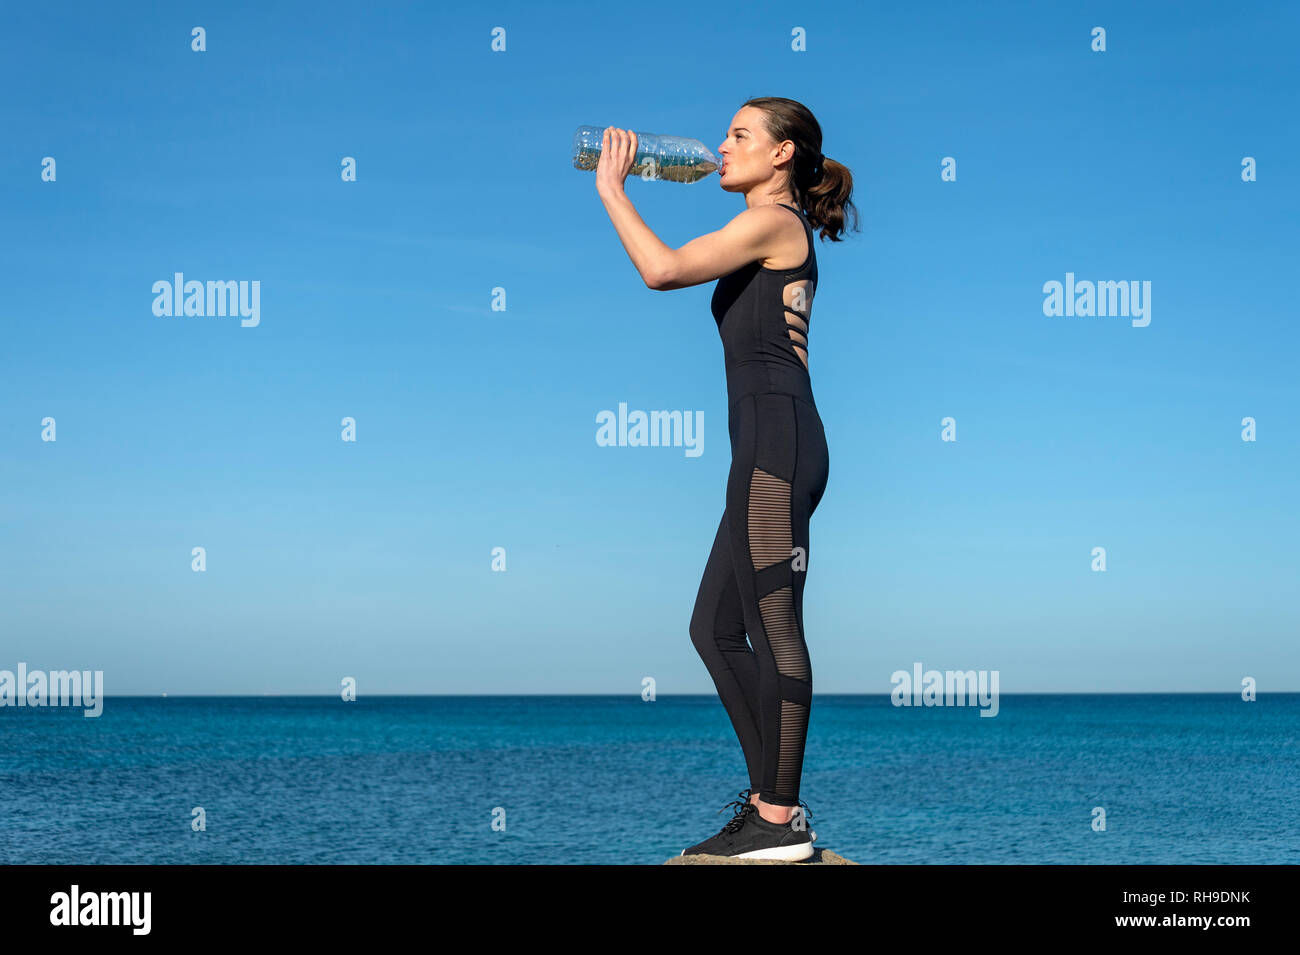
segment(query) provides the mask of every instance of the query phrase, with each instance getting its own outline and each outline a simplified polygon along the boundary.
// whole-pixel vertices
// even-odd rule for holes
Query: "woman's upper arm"
[[[766,257],[781,224],[781,218],[769,208],[745,209],[719,230],[699,236],[673,252],[669,260],[668,270],[653,287],[657,290],[670,290],[697,285],[717,279],[755,261]]]

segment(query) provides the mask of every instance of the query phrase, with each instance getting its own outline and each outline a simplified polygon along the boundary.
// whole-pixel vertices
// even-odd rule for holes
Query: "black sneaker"
[[[739,858],[797,862],[813,856],[812,840],[807,829],[797,829],[790,823],[772,823],[763,819],[754,805],[746,800],[734,817],[717,835],[706,841],[683,851],[681,855],[696,854],[707,854]]]

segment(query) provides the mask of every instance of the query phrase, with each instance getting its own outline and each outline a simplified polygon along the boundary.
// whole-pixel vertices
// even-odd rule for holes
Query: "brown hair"
[[[822,134],[820,125],[809,109],[797,101],[781,97],[755,97],[741,105],[757,108],[764,113],[764,125],[769,135],[778,143],[788,139],[795,144],[794,157],[789,167],[789,188],[798,205],[803,209],[810,225],[832,241],[842,241],[840,235],[845,232],[846,212],[851,210],[853,214],[853,229],[857,230],[857,210],[852,201],[853,178],[849,168],[821,154]]]

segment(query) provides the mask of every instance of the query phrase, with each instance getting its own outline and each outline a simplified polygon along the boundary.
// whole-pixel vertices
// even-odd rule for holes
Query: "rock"
[[[814,848],[813,856],[802,862],[793,863],[774,860],[743,859],[721,856],[700,854],[674,857],[667,860],[664,865],[815,865],[860,865],[829,850]]]

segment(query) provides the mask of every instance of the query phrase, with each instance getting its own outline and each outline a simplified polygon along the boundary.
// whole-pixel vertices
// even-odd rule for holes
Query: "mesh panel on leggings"
[[[795,793],[801,770],[808,715],[808,709],[800,704],[782,700],[781,705],[781,722],[780,745],[776,789],[780,793]]]
[[[791,559],[793,547],[791,523],[791,488],[789,483],[759,468],[752,471],[748,508],[748,534],[753,568],[757,570]]]
[[[778,669],[783,675],[807,682],[811,680],[809,660],[806,648],[799,632],[794,610],[792,588],[786,585],[761,598],[759,602],[764,629]]]
[[[760,468],[753,468],[748,506],[748,541],[755,571],[791,561],[793,540],[790,483]],[[811,677],[807,651],[795,612],[792,586],[787,584],[759,597],[759,610],[766,642],[779,673],[784,677],[810,683]],[[786,794],[797,794],[808,716],[806,706],[782,698],[780,705],[780,737],[777,752],[776,792]]]

